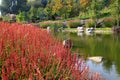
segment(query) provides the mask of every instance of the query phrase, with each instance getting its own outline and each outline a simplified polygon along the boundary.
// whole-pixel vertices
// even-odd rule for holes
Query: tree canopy
[[[116,7],[112,8],[111,7],[111,6],[116,5],[117,2],[119,7],[119,0],[2,0],[2,3],[0,7],[2,15],[3,14],[11,13],[14,14],[19,14],[21,12],[25,12],[29,17],[29,19],[32,19],[34,17],[41,19],[55,19],[56,16],[61,17],[63,19],[75,17],[88,15],[90,17],[94,16],[98,17],[98,13],[109,13],[111,9],[115,14],[118,14],[114,11],[116,10],[120,11],[117,9],[120,7],[114,8]]]
[[[4,14],[10,13],[14,14],[18,14],[20,10],[21,11],[28,11],[29,10],[29,6],[27,4],[27,0],[2,0],[2,3],[0,8],[3,15]]]

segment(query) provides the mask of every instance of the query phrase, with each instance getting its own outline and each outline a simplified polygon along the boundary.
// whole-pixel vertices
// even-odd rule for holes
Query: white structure
[[[93,33],[94,32],[94,28],[92,27],[90,28],[86,28],[86,33]]]
[[[103,61],[103,57],[99,56],[95,56],[97,57],[90,57],[87,59],[98,63]]]
[[[80,27],[79,25],[77,28],[78,32],[84,32],[84,27],[82,26]]]
[[[77,35],[82,37],[84,33],[80,32],[78,32]]]

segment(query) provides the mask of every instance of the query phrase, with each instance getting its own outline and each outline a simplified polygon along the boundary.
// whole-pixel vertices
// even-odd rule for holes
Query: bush
[[[47,28],[49,26],[55,26],[59,28],[64,26],[64,22],[62,21],[47,21],[45,22],[40,22],[40,26],[43,28]],[[81,20],[69,20],[65,22],[65,26],[71,28],[76,28],[81,25],[83,24],[79,21]]]
[[[21,23],[19,22],[25,22],[26,20],[25,12],[18,12],[20,13],[16,16],[17,22]]]
[[[40,26],[43,28],[47,28],[49,25],[52,29],[52,27],[56,27],[59,28],[63,26],[61,22],[57,21],[58,22],[49,21],[47,22],[40,22]]]
[[[7,14],[2,17],[3,19],[3,21],[14,22],[16,22],[16,14]]]
[[[50,22],[49,24],[47,23],[40,23],[41,28],[48,28],[46,27],[50,26]]]
[[[81,20],[70,20],[72,21],[68,21],[68,27],[71,28],[77,28],[77,27],[82,25],[80,21]]]
[[[87,21],[85,25],[85,27],[89,28],[90,27],[94,27],[95,26],[95,22],[92,20],[88,21]]]
[[[100,77],[98,76],[99,75],[89,74],[89,70],[82,59],[83,58],[78,58],[74,55],[71,55],[70,50],[71,49],[67,49],[63,48],[62,44],[51,35],[45,30],[35,27],[34,27],[31,25],[21,25],[16,23],[12,24],[10,24],[6,22],[0,22],[0,46],[0,57],[2,66],[2,76],[1,74],[2,80],[45,80],[62,80],[66,79],[75,80],[91,80],[95,79],[96,80],[100,80]]]
[[[50,28],[53,29],[57,29],[63,27],[62,23],[52,23],[51,25],[50,23]]]
[[[108,18],[104,19],[103,23],[103,27],[110,27],[110,28],[114,26],[116,21],[115,20],[114,18]]]
[[[72,28],[76,28],[82,24],[79,22],[72,22],[74,23],[69,23],[69,27]]]
[[[13,19],[9,18],[11,17],[7,15],[2,17],[3,19],[3,21],[8,21],[9,22]]]

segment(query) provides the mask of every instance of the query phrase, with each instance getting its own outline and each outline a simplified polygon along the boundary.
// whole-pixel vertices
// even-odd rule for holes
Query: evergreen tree
[[[42,7],[45,8],[47,4],[48,0],[31,0],[33,1],[28,1],[28,4],[36,8]]]
[[[27,4],[27,0],[2,0],[2,3],[0,8],[1,8],[2,15],[3,14],[11,13],[14,14],[18,14],[20,10],[21,11],[28,11],[29,10],[29,6]]]
[[[53,16],[52,12],[53,0],[48,0],[48,2],[46,6],[45,10],[48,15],[49,19],[52,19],[52,14]]]
[[[42,0],[41,3],[42,3],[44,8],[46,7],[48,0]]]
[[[1,7],[0,5],[1,13],[4,14],[10,13],[10,9],[11,3],[12,0],[2,0]]]

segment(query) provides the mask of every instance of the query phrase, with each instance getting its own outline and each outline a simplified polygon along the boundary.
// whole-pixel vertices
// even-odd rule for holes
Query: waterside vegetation
[[[24,80],[22,79],[29,80],[39,80],[37,79],[44,80],[60,80],[58,79],[64,80],[68,79],[73,80],[73,79],[78,80],[91,80],[95,79],[98,80],[102,79],[98,73],[91,72],[84,62],[84,60],[83,59],[76,56],[76,54],[72,55],[70,49],[67,49],[63,47],[61,42],[48,33],[47,32],[46,30],[38,28],[32,25],[20,24],[16,23],[0,22],[0,30],[1,28],[0,35],[0,71],[1,69],[2,73],[0,73],[0,78],[4,80]]]

